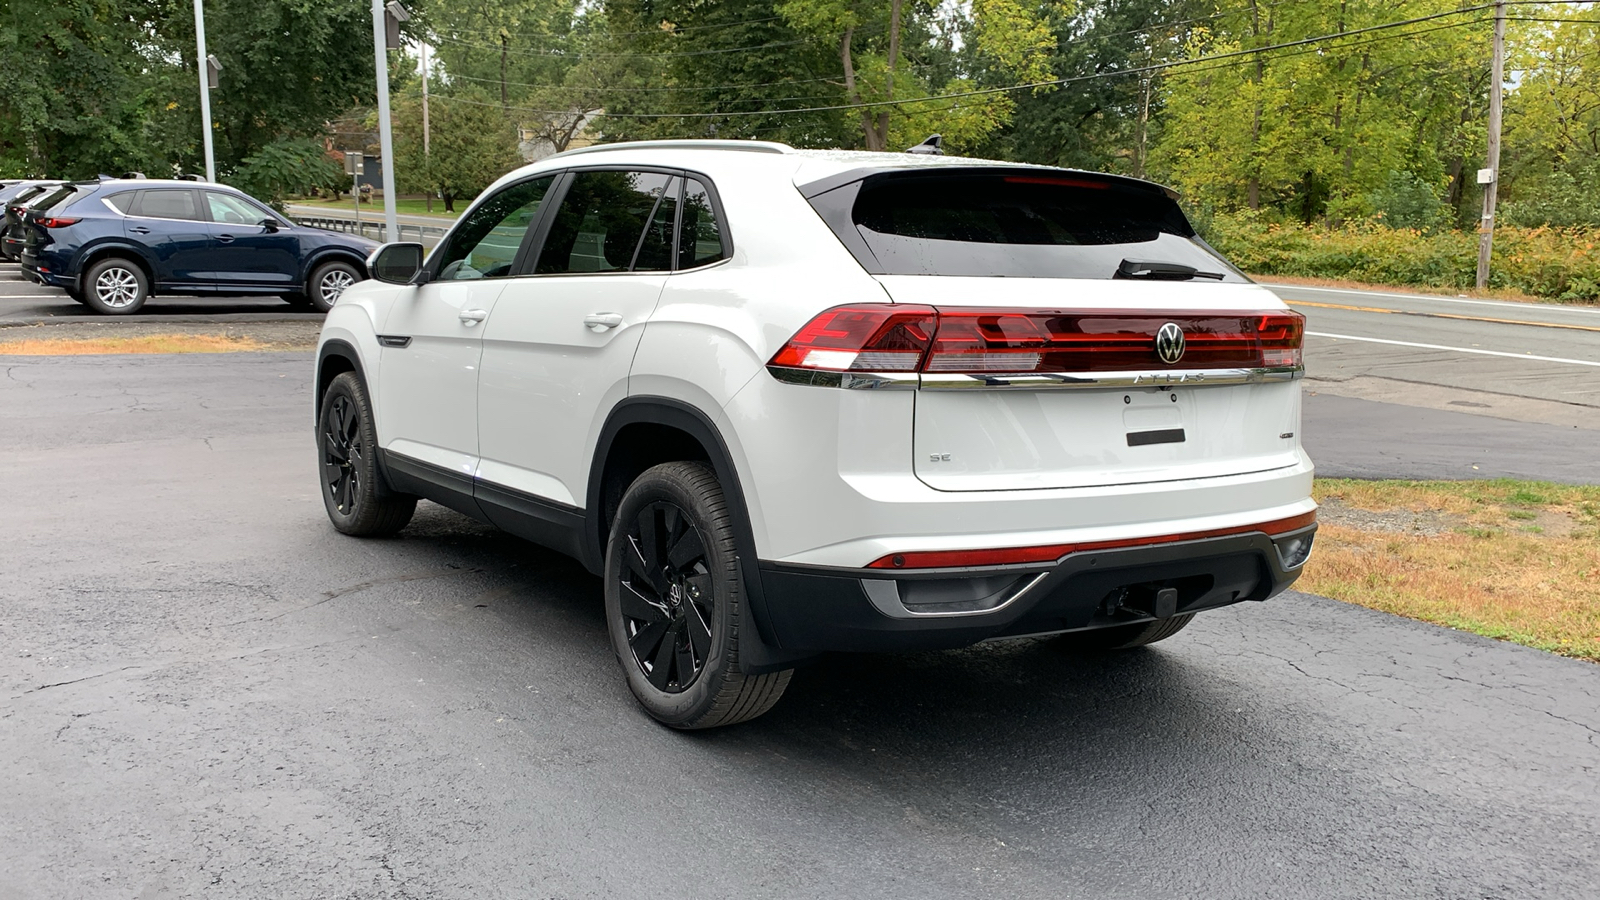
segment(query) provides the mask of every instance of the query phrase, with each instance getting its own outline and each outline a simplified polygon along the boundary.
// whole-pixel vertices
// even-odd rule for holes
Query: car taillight
[[[776,367],[819,371],[916,372],[931,341],[936,321],[936,312],[931,307],[891,305],[860,305],[833,308],[817,315],[781,348],[768,365]]]
[[[1088,373],[1300,367],[1305,317],[1294,311],[1249,312],[1049,311],[994,308],[935,308],[923,306],[859,305],[826,310],[810,322],[769,361],[769,367],[837,371],[917,372],[944,375],[986,375],[1042,373]],[[1182,342],[1167,341],[1165,357],[1158,346],[1157,334],[1170,323],[1182,333]]]
[[[57,228],[70,226],[75,224],[81,220],[77,218],[59,217],[43,217],[35,220],[38,225],[45,228]]]

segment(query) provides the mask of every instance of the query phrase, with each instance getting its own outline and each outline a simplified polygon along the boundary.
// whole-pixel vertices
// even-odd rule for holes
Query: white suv
[[[675,728],[709,727],[757,717],[778,700],[796,663],[828,651],[951,648],[999,637],[1054,634],[1072,648],[1111,649],[1143,645],[1176,633],[1198,611],[1274,596],[1298,577],[1315,529],[1311,463],[1298,442],[1303,318],[1231,267],[1197,237],[1166,189],[1126,177],[956,158],[803,150],[772,143],[701,141],[605,145],[560,154],[507,175],[482,194],[425,262],[420,244],[387,244],[369,263],[377,280],[351,286],[326,318],[318,356],[317,417],[327,511],[340,532],[369,536],[401,530],[420,496],[572,556],[603,577],[609,633],[630,687],[650,714]]]

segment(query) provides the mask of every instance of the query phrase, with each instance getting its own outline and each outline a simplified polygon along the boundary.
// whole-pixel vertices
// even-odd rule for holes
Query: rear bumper
[[[802,566],[762,563],[761,608],[755,609],[765,639],[789,652],[888,651],[956,648],[992,638],[1099,628],[1218,608],[1242,601],[1263,601],[1283,591],[1299,576],[1305,561],[1287,567],[1278,546],[1297,538],[1311,538],[1315,525],[1277,536],[1259,532],[1127,548],[1071,553],[1050,564],[910,572]]]

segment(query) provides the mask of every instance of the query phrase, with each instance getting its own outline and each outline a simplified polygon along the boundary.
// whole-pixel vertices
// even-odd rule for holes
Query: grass
[[[1432,482],[1319,480],[1314,491],[1324,510],[1316,550],[1296,588],[1351,603],[1591,661],[1600,661],[1600,487],[1514,481]]]
[[[454,220],[471,200],[458,201],[456,211],[447,213],[441,200],[435,200],[433,204],[433,213],[428,212],[425,199],[400,198],[396,199],[396,213],[406,215],[433,215],[443,219]],[[354,210],[355,202],[347,197],[339,201],[327,200],[292,200],[286,202],[291,205],[350,211]],[[361,202],[361,211],[365,214],[383,215],[384,204],[379,200],[371,203],[365,201]]]
[[[266,345],[249,338],[219,335],[171,334],[159,334],[134,337],[81,339],[28,339],[0,342],[0,355],[45,355],[54,356],[122,354],[224,353],[266,349]]]

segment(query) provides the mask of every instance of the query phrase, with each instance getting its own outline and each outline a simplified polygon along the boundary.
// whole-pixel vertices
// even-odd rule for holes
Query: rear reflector
[[[1137,311],[1058,311],[994,308],[944,308],[866,304],[833,308],[818,315],[785,344],[768,364],[773,367],[840,372],[919,372],[941,374],[1095,373],[1179,369],[1288,368],[1301,366],[1305,317],[1290,310],[1253,312]],[[1182,331],[1182,341],[1167,341],[1165,356],[1157,350],[1157,333],[1170,323]]]
[[[1259,532],[1271,535],[1282,534],[1312,525],[1316,520],[1316,512],[1258,524],[1219,529],[1118,540],[983,550],[926,551],[891,554],[869,563],[868,568],[891,569],[957,568],[1053,562],[1068,554],[1085,551],[1118,549]]]

